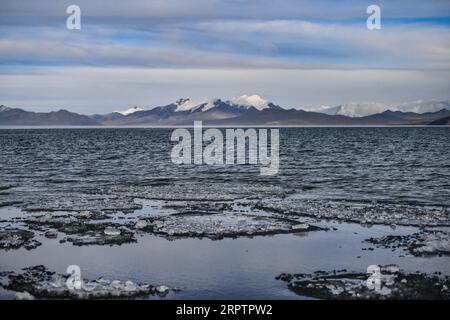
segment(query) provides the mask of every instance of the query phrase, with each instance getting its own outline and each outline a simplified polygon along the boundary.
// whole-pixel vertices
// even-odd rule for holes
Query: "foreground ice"
[[[414,252],[420,254],[431,254],[435,253],[442,254],[450,254],[450,233],[439,232],[437,233],[431,234],[425,237],[425,238],[421,245],[413,249]]]
[[[91,212],[87,211],[61,214],[55,213],[41,214],[37,213],[29,214],[23,221],[29,229],[43,232],[47,238],[57,238],[58,232],[67,236],[60,241],[67,241],[77,245],[107,245],[127,243],[136,241],[136,234],[145,232],[169,238],[178,237],[207,237],[213,239],[221,239],[225,237],[233,237],[305,232],[325,229],[310,223],[305,223],[305,219],[288,217],[280,214],[263,212],[251,209],[252,200],[240,200],[235,202],[221,201],[158,201],[159,205],[157,211],[143,210],[140,215],[123,215],[98,211]]]
[[[66,237],[59,241],[69,241],[76,245],[107,245],[127,243],[136,241],[136,233],[146,232],[166,237],[205,237],[216,239],[231,237],[261,235],[318,230],[324,220],[334,220],[360,223],[364,225],[379,224],[387,225],[438,226],[450,226],[450,214],[448,209],[376,203],[334,202],[327,200],[308,200],[300,198],[292,190],[269,184],[231,183],[180,183],[143,186],[139,185],[127,187],[111,186],[81,193],[73,192],[63,197],[58,192],[42,194],[36,192],[20,191],[11,191],[9,201],[22,200],[21,207],[29,213],[23,221],[30,230],[43,232],[46,237],[54,239],[61,233]],[[420,250],[424,251],[443,251],[448,244],[435,238]],[[142,205],[147,201],[159,203],[158,207],[151,209]]]
[[[129,197],[125,197],[121,195],[114,195],[105,193],[107,194],[75,194],[71,196],[63,196],[59,194],[51,195],[47,195],[42,197],[34,197],[30,199],[22,199],[23,203],[22,204],[23,209],[30,212],[41,211],[88,211],[119,212],[117,211],[130,212],[143,208],[140,204],[134,202],[134,199]]]
[[[155,286],[147,284],[139,284],[128,280],[124,281],[120,280],[109,280],[101,278],[91,281],[83,279],[80,287],[68,286],[67,283],[68,276],[57,274],[46,269],[43,265],[23,269],[22,273],[3,272],[1,286],[8,290],[16,291],[16,299],[49,299],[54,298],[61,299],[95,299],[118,298],[124,298],[145,297],[153,294],[166,295],[170,289],[166,285]]]
[[[101,213],[88,213],[84,212],[77,215],[56,215],[48,214],[29,217],[25,221],[29,228],[45,232],[45,236],[49,238],[57,238],[57,231],[63,233],[68,236],[61,240],[61,242],[70,242],[75,245],[79,246],[86,245],[119,245],[125,243],[135,242],[134,233],[128,230],[119,224],[113,223],[108,220],[103,221],[103,218],[109,218]],[[99,221],[94,220],[99,219]]]
[[[134,200],[138,198],[173,201],[179,200],[198,201],[230,201],[247,198],[252,199],[261,199],[265,197],[286,197],[287,191],[281,187],[263,184],[207,183],[182,183],[180,184],[154,185],[141,185],[125,187],[110,186],[101,188],[88,188],[79,191],[73,187],[69,192],[60,192],[56,190],[47,190],[43,192],[39,189],[14,189],[0,200],[5,205],[16,205],[29,212],[42,211],[80,211],[131,212],[143,207]]]
[[[14,249],[18,249],[23,247],[28,250],[34,249],[42,244],[34,238],[34,233],[30,231],[16,228],[6,228],[0,231],[0,249],[6,249],[4,250]]]
[[[435,255],[450,255],[450,230],[430,229],[423,229],[419,232],[406,235],[389,235],[381,237],[367,239],[366,242],[373,244],[379,247],[391,248],[392,249],[402,249],[407,251],[416,256]]]
[[[426,207],[422,207],[406,205],[398,205],[373,203],[367,204],[355,204],[326,201],[308,200],[292,198],[284,199],[264,199],[258,202],[253,206],[257,209],[276,212],[288,215],[305,216],[313,217],[319,219],[325,219],[338,220],[363,224],[401,225],[410,226],[450,226],[450,211],[444,208]]]
[[[386,266],[379,266],[380,270],[379,276],[375,278],[372,273],[366,273],[350,272],[343,270],[327,272],[323,271],[318,271],[311,274],[282,274],[276,277],[276,279],[287,282],[289,289],[298,294],[304,296],[322,299],[450,299],[450,277],[444,277],[432,276],[421,273],[406,273],[400,270],[398,266],[394,265],[388,265]]]
[[[226,237],[251,236],[275,234],[321,230],[322,229],[314,225],[302,224],[299,226],[298,221],[284,218],[266,217],[258,215],[227,213],[215,213],[213,214],[181,214],[171,215],[145,220],[140,220],[135,224],[135,228],[156,234],[168,237],[207,237],[213,239],[220,239]]]
[[[257,183],[250,184],[242,183],[185,183],[181,184],[175,184],[152,186],[146,186],[132,187],[125,190],[116,190],[112,192],[120,192],[122,195],[125,194],[131,197],[159,200],[174,201],[232,201],[242,199],[251,199],[256,200],[268,197],[275,197],[282,198],[286,196],[289,191],[281,187],[273,185]]]
[[[368,224],[402,225],[421,226],[450,226],[450,212],[448,208],[372,202],[360,201],[356,199],[351,202],[340,202],[328,200],[308,200],[296,196],[301,195],[302,191],[284,188],[276,185],[257,183],[242,183],[222,182],[220,183],[177,183],[154,185],[136,185],[127,187],[111,186],[94,189],[88,189],[81,192],[74,190],[63,195],[57,191],[43,193],[36,190],[8,189],[8,193],[1,201],[19,206],[25,210],[31,212],[40,211],[44,212],[59,211],[71,212],[94,211],[107,213],[130,212],[144,208],[136,199],[146,199],[164,201],[168,204],[183,201],[193,207],[193,203],[200,202],[208,203],[211,208],[216,201],[231,206],[239,202],[246,201],[252,209],[279,213],[285,215],[294,215],[319,219],[329,219]]]

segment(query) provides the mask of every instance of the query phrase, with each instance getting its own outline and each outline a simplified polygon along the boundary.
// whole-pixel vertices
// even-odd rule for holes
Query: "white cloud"
[[[113,23],[120,17],[131,18],[144,17],[148,19],[153,18],[165,19],[172,18],[194,19],[202,18],[211,19],[227,17],[232,18],[264,18],[327,19],[338,20],[359,18],[365,15],[365,10],[368,4],[359,0],[348,0],[338,3],[334,0],[245,0],[135,0],[131,2],[120,0],[111,0],[107,2],[98,0],[77,0],[76,2],[87,16],[94,17],[104,17],[111,18],[108,22]],[[11,17],[16,19],[24,16],[38,18],[58,17],[65,14],[65,8],[74,2],[66,0],[59,1],[49,0],[15,0],[13,1],[3,1],[1,5],[0,16]],[[446,16],[450,9],[450,3],[446,0],[406,0],[386,1],[380,0],[379,4],[383,10],[386,17],[411,17]]]
[[[389,103],[425,99],[448,99],[450,75],[447,71],[393,70],[340,70],[232,69],[180,69],[125,68],[69,67],[41,67],[32,70],[28,67],[25,73],[11,71],[0,74],[0,86],[3,91],[1,104],[35,110],[52,110],[64,108],[88,114],[116,110],[131,105],[142,107],[151,107],[168,104],[181,97],[202,98],[206,97],[227,99],[245,94],[259,94],[264,99],[278,103],[282,106],[299,108],[323,105],[333,105],[353,101],[379,101]]]
[[[401,22],[382,23],[382,31],[368,31],[365,26],[365,4],[357,0],[346,1],[337,5],[331,0],[306,1],[296,0],[193,0],[117,1],[113,2],[79,0],[77,4],[82,8],[82,30],[74,33],[65,29],[66,8],[70,1],[17,1],[0,2],[0,82],[3,104],[40,110],[47,110],[62,107],[85,113],[107,112],[131,105],[150,106],[168,103],[186,95],[193,98],[214,97],[226,98],[255,93],[284,106],[301,107],[325,104],[334,105],[351,101],[368,101],[395,102],[419,99],[448,99],[450,76],[450,28],[447,23]],[[383,22],[390,18],[445,17],[450,9],[449,0],[419,1],[381,1]]]
[[[413,25],[388,26],[380,31],[372,32],[363,27],[353,24],[347,25],[286,20],[257,21],[216,20],[189,24],[169,24],[160,30],[118,30],[95,26],[85,26],[86,32],[74,33],[61,28],[45,27],[32,31],[21,28],[6,28],[6,34],[0,41],[0,58],[4,63],[11,62],[47,65],[57,63],[61,64],[158,67],[187,68],[191,67],[204,68],[242,67],[247,68],[344,68],[450,68],[450,28],[441,26]],[[124,37],[132,41],[123,41]]]

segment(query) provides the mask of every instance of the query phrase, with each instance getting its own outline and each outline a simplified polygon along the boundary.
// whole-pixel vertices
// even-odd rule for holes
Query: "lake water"
[[[27,190],[38,190],[43,196],[49,192],[60,192],[66,196],[112,186],[125,186],[152,185],[185,181],[199,183],[219,182],[248,183],[266,183],[298,190],[304,197],[354,200],[359,201],[364,199],[425,205],[450,205],[450,129],[445,127],[439,128],[414,127],[376,128],[285,128],[280,131],[280,174],[273,176],[259,176],[259,166],[248,165],[242,166],[175,165],[171,162],[170,153],[173,145],[170,141],[171,129],[42,129],[0,130],[0,174],[3,183],[17,185]]]
[[[369,203],[375,200],[379,203],[412,205],[419,207],[434,206],[450,208],[450,128],[399,127],[390,128],[280,128],[280,167],[278,176],[259,176],[259,166],[248,165],[215,167],[203,165],[178,166],[170,162],[170,152],[173,145],[170,141],[171,129],[108,128],[102,129],[16,129],[0,130],[0,185],[14,187],[0,191],[0,201],[16,203],[10,206],[0,207],[0,220],[28,214],[15,207],[61,199],[77,201],[93,194],[99,197],[119,188],[138,190],[146,187],[184,183],[204,194],[209,191],[201,188],[206,184],[223,183],[237,187],[246,184],[258,184],[289,189],[299,197],[306,199],[355,203]],[[154,235],[142,234],[137,237],[137,243],[109,246],[98,245],[77,247],[69,243],[59,243],[57,239],[47,239],[39,234],[42,245],[30,251],[24,249],[0,251],[0,270],[14,270],[33,265],[42,264],[62,274],[70,263],[80,265],[83,277],[92,278],[128,279],[139,282],[160,283],[184,289],[177,293],[172,292],[165,298],[260,299],[292,299],[305,298],[288,291],[285,283],[273,279],[282,272],[304,273],[319,270],[347,269],[364,272],[368,265],[394,263],[409,271],[443,272],[450,275],[450,257],[418,257],[380,248],[373,251],[363,251],[365,238],[391,234],[409,234],[417,231],[416,227],[399,227],[394,230],[387,226],[365,227],[354,223],[324,222],[338,230],[217,240],[188,238],[171,241]],[[13,298],[13,293],[1,290],[0,297]],[[144,205],[140,212],[154,210]]]

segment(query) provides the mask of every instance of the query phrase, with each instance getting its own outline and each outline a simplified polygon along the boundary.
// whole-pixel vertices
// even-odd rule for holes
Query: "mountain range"
[[[29,126],[40,125],[44,126],[49,125],[99,125],[99,123],[88,116],[82,115],[64,110],[54,111],[46,113],[42,112],[31,112],[16,108],[11,108],[0,105],[0,125],[20,125]]]
[[[439,100],[423,101],[419,100],[413,102],[397,104],[387,104],[374,102],[356,103],[351,103],[334,106],[323,106],[316,108],[304,109],[307,111],[319,112],[331,115],[343,115],[353,117],[360,117],[372,115],[377,113],[381,113],[387,110],[396,111],[420,113],[425,113],[436,112],[445,109],[450,109],[450,101],[437,101]]]
[[[231,100],[211,99],[200,100],[182,99],[170,104],[149,109],[144,109],[136,106],[122,111],[117,111],[107,114],[83,115],[64,110],[46,113],[30,112],[22,109],[0,106],[0,125],[23,125],[27,126],[40,125],[44,126],[55,125],[97,126],[101,125],[120,126],[159,126],[192,125],[194,120],[201,120],[206,125],[281,125],[426,125],[449,125],[450,113],[450,101],[438,101],[434,100],[427,102],[419,101],[407,104],[389,105],[378,103],[354,103],[330,107],[324,107],[302,110],[292,108],[286,109],[267,101],[256,95],[245,95]]]

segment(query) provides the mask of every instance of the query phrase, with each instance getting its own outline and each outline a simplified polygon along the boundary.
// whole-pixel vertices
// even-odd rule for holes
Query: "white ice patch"
[[[414,249],[414,252],[421,254],[445,253],[450,253],[450,243],[449,234],[447,233],[439,233],[435,235],[429,235],[425,240],[422,246],[418,247]]]

